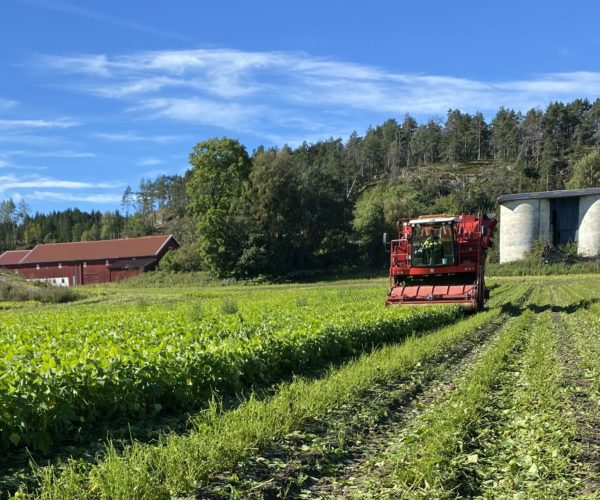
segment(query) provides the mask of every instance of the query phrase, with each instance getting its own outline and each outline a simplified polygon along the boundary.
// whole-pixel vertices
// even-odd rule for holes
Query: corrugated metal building
[[[45,280],[57,285],[66,286],[112,282],[121,280],[155,268],[160,260],[168,251],[180,247],[172,235],[161,235],[136,238],[37,245],[33,250],[19,251],[8,251],[0,256],[0,267],[10,270],[28,279]]]
[[[600,257],[600,188],[590,188],[588,189],[548,191],[544,192],[510,194],[499,197],[498,202],[500,206],[500,263],[522,259],[526,253],[531,251],[536,240],[555,246],[576,241],[578,254],[585,257]]]

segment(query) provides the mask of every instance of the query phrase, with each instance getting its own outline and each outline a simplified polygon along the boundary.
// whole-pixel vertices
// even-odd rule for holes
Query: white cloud
[[[51,201],[57,201],[82,202],[98,204],[113,204],[120,203],[122,198],[121,194],[100,193],[82,194],[76,194],[48,191],[34,191],[23,196],[28,200]]]
[[[363,127],[373,121],[410,113],[420,118],[443,115],[452,107],[471,112],[495,113],[500,106],[524,110],[545,105],[554,100],[566,101],[579,97],[594,99],[600,94],[600,72],[549,73],[518,80],[488,81],[445,75],[415,74],[294,52],[255,52],[225,49],[151,51],[110,56],[102,54],[44,58],[39,62],[47,68],[69,74],[72,83],[78,91],[123,102],[123,108],[135,118],[168,120],[216,127],[235,132],[249,132],[262,137],[328,137],[353,128],[351,124]],[[134,133],[103,133],[96,136],[109,141],[138,142],[149,139]],[[159,143],[158,136],[149,140]]]
[[[17,101],[8,99],[0,98],[0,110],[12,108],[16,106],[18,104]]]
[[[83,54],[84,55],[66,57],[58,56],[47,56],[40,59],[38,65],[55,70],[62,70],[70,72],[74,72],[93,76],[106,77],[110,76],[107,57],[105,55]]]
[[[66,180],[56,179],[48,177],[28,176],[18,177],[14,175],[5,175],[0,177],[0,190],[19,188],[49,188],[72,189],[87,189],[114,188],[119,187],[123,184],[118,183],[96,182],[86,182]]]
[[[9,156],[19,156],[35,158],[91,158],[97,156],[91,152],[82,152],[66,150],[48,151],[39,151],[17,150],[12,150],[2,154]]]
[[[164,163],[163,161],[157,158],[151,157],[147,157],[149,158],[144,158],[139,160],[136,164],[136,165],[141,166],[154,166],[159,165]]]
[[[63,119],[53,120],[31,119],[0,119],[0,129],[56,129],[54,128],[63,129],[75,127],[80,125],[81,123],[64,117]]]
[[[158,98],[141,101],[138,106],[130,109],[134,111],[147,111],[146,117],[162,117],[175,120],[217,126],[224,128],[231,129],[247,127],[251,122],[259,117],[261,113],[267,111],[258,107],[246,106],[236,103],[224,103],[193,97],[188,98]]]
[[[148,142],[160,144],[166,144],[189,139],[188,136],[180,135],[145,135],[135,132],[109,133],[101,133],[99,132],[92,135],[97,138],[111,142],[125,143],[130,142]]]

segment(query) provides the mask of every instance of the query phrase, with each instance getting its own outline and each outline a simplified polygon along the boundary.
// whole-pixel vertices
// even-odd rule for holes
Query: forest
[[[218,277],[284,276],[302,272],[323,272],[375,268],[385,265],[386,256],[381,245],[382,231],[393,231],[396,219],[429,213],[495,212],[497,196],[506,193],[600,186],[600,100],[577,99],[569,103],[552,102],[543,110],[535,107],[524,113],[501,107],[489,123],[481,113],[469,114],[456,109],[449,110],[445,119],[431,119],[421,124],[408,114],[401,121],[390,119],[360,134],[291,147],[258,147],[250,154],[239,141],[228,137],[207,139],[193,146],[189,157],[190,169],[183,175],[161,175],[154,179],[142,179],[136,189],[126,187],[120,210],[112,212],[84,212],[74,209],[43,214],[31,214],[24,200],[17,205],[10,199],[0,201],[0,250],[31,247],[41,243],[120,238],[170,232],[182,243],[182,248],[168,257],[161,266],[172,271],[205,270]]]

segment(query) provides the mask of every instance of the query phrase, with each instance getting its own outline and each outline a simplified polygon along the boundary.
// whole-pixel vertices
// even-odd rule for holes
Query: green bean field
[[[217,285],[141,288],[118,286],[91,287],[80,301],[64,304],[43,304],[32,301],[0,310],[0,485],[4,498],[140,498],[596,498],[600,493],[600,278],[594,274],[568,276],[492,278],[491,295],[483,311],[466,316],[455,306],[385,307],[386,280],[353,280],[302,285]]]

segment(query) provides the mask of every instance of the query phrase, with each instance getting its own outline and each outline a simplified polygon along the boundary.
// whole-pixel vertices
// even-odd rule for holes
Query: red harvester
[[[489,290],[485,289],[484,274],[487,250],[491,245],[496,219],[482,214],[449,216],[445,215],[427,216],[398,222],[398,238],[389,242],[387,233],[383,234],[386,247],[390,242],[390,288],[386,300],[386,305],[415,305],[449,303],[459,303],[466,311],[478,311],[489,296]]]

